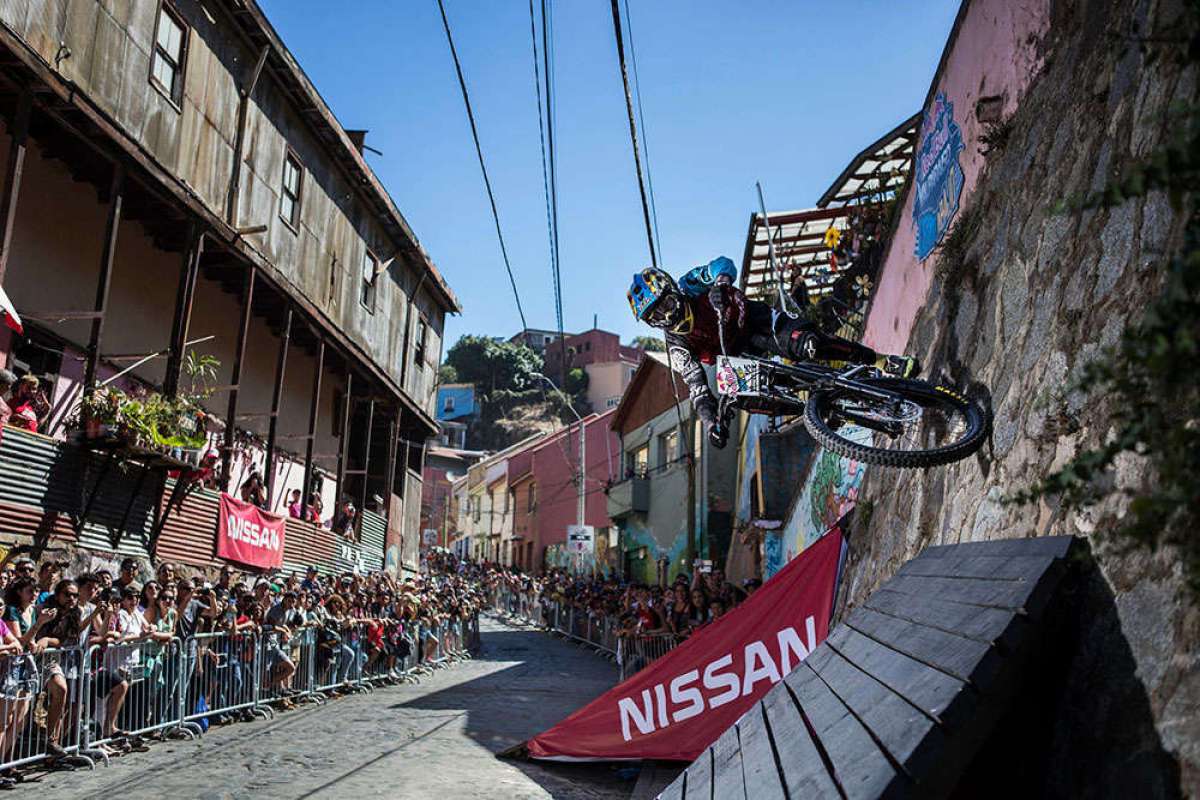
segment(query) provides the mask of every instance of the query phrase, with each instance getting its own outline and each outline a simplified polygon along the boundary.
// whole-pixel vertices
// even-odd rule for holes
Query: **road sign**
[[[587,525],[582,526],[570,524],[567,528],[567,551],[571,553],[592,553],[594,549],[594,527]]]

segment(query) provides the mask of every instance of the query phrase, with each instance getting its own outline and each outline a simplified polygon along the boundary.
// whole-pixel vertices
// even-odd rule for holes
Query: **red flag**
[[[238,501],[223,492],[220,497],[217,555],[222,558],[265,569],[274,569],[282,566],[285,525],[283,517],[267,513],[248,503]]]
[[[804,551],[738,607],[696,633],[660,659],[526,744],[529,754],[535,758],[569,761],[650,759],[692,762],[753,704],[811,653],[827,636],[842,543],[841,533],[836,527]]]

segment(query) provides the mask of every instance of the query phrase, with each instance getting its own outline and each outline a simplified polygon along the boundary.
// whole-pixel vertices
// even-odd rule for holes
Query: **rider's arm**
[[[673,370],[681,375],[689,388],[689,392],[698,415],[705,424],[714,423],[716,416],[716,402],[709,388],[707,378],[703,367],[690,350],[682,337],[668,331],[666,336],[670,363]]]
[[[705,294],[715,285],[721,285],[731,284],[736,280],[737,270],[732,261],[724,256],[720,256],[707,264],[693,268],[680,278],[678,284],[682,293],[691,297],[699,297]]]

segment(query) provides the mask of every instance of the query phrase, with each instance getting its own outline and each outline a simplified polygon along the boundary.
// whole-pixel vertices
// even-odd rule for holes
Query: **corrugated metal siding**
[[[308,566],[316,566],[323,575],[338,571],[334,542],[335,536],[330,530],[290,517],[286,519],[286,528],[284,542],[284,572],[304,573]]]
[[[215,566],[222,562],[214,556],[217,519],[219,507],[219,494],[206,489],[195,489],[181,505],[174,506],[165,521],[157,543],[157,557],[162,560],[202,567]],[[162,504],[165,509],[175,484],[171,480],[163,493]]]
[[[68,530],[81,513],[88,494],[101,478],[107,456],[91,453],[77,446],[9,427],[0,441],[0,501],[9,510],[0,519],[14,533],[31,535],[48,530],[69,536]],[[111,537],[122,521],[131,495],[138,487],[141,469],[138,465],[115,462],[108,468],[78,540],[82,547],[148,558],[148,537],[153,524],[158,485],[155,474],[147,475],[132,506],[123,537],[114,544]]]
[[[361,542],[363,567],[366,571],[371,572],[382,570],[384,565],[384,557],[387,528],[387,521],[382,515],[364,509],[361,527]]]

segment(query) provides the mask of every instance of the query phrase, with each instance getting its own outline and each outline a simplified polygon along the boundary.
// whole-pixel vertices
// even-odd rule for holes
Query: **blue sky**
[[[648,144],[665,266],[675,273],[724,253],[739,263],[759,179],[771,211],[810,206],[857,151],[920,108],[958,7],[957,0],[921,0],[917,2],[629,0]],[[271,21],[345,127],[369,129],[370,162],[463,304],[464,313],[446,321],[446,347],[464,333],[508,335],[521,326],[509,288],[436,0],[354,0],[259,0]],[[624,340],[649,330],[634,323],[624,296],[631,274],[649,262],[632,159],[609,3],[604,0],[558,0],[553,4],[560,247],[565,328],[587,330],[597,313],[600,327],[618,332]],[[444,0],[471,97],[517,283],[530,327],[555,327],[528,6],[524,0]]]

